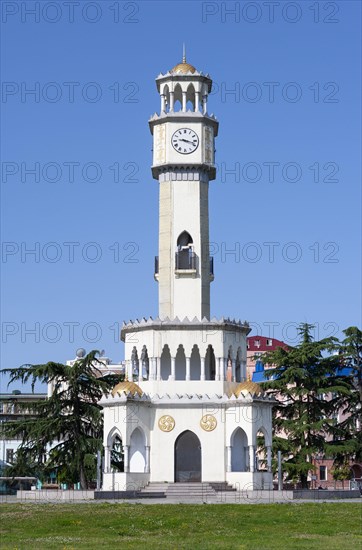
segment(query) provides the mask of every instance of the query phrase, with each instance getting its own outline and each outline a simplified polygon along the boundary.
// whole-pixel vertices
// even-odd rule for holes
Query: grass
[[[0,504],[1,525],[0,530],[0,545],[2,550],[55,549],[68,550],[77,549],[138,549],[144,546],[146,550],[159,549],[231,549],[254,550],[322,549],[333,550],[339,549],[358,550],[362,548],[361,522],[362,516],[361,502],[356,503],[328,503],[237,505],[154,505],[107,503],[69,504]]]

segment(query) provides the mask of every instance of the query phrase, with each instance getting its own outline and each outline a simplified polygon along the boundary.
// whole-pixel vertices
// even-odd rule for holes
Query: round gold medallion
[[[204,415],[200,421],[200,425],[202,429],[209,432],[214,430],[215,429],[217,425],[217,421],[215,417],[213,415],[207,414],[208,415]]]
[[[165,432],[169,432],[173,430],[175,426],[175,421],[173,417],[169,415],[165,415],[159,418],[158,425],[160,429],[161,430]]]

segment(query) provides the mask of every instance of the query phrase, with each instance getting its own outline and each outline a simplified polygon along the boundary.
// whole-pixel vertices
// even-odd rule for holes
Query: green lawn
[[[0,532],[1,550],[56,549],[68,550],[75,549],[144,549],[204,549],[221,548],[253,550],[321,549],[326,550],[342,549],[347,550],[360,550],[362,546],[361,525],[362,507],[360,502],[344,503],[234,505],[159,505],[90,503],[86,504],[0,504],[1,523]]]

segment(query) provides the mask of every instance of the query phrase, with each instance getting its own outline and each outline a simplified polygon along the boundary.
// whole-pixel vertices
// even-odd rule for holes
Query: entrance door
[[[191,431],[187,430],[179,435],[175,443],[175,482],[201,482],[201,446],[199,438]]]

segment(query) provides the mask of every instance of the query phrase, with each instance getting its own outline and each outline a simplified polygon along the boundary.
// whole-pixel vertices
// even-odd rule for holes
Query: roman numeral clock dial
[[[192,130],[188,128],[181,128],[174,132],[171,139],[172,145],[176,151],[182,154],[189,154],[195,151],[199,144],[199,139],[196,133]]]

